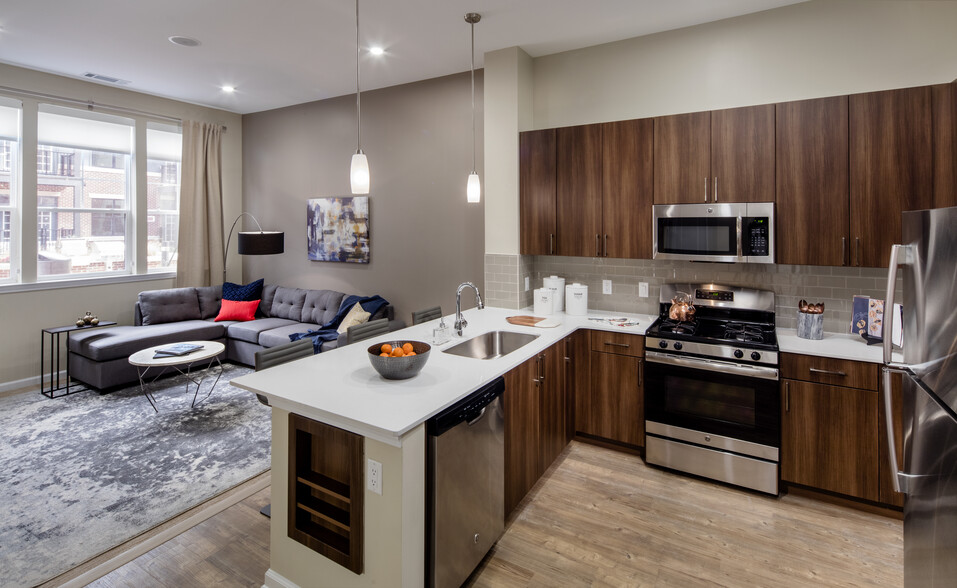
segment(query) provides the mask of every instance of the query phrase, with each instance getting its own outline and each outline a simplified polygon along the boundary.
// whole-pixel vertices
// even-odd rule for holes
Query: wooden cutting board
[[[523,326],[545,328],[551,328],[559,326],[562,323],[556,319],[541,317],[537,317],[525,315],[506,317],[508,323]]]

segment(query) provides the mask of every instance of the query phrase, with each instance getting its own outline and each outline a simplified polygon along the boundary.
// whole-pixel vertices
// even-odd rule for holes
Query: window
[[[124,274],[131,272],[132,200],[133,171],[132,158],[134,122],[125,118],[41,104],[38,115],[37,198],[38,279],[47,279],[67,276]]]
[[[20,102],[0,97],[0,283],[15,281],[18,277],[18,237],[17,224],[18,220],[19,190],[20,119],[21,109]]]
[[[181,127],[173,125],[151,122],[147,123],[147,171],[148,193],[147,197],[148,241],[148,272],[175,271],[178,254],[177,246],[178,242],[180,181],[182,138]]]

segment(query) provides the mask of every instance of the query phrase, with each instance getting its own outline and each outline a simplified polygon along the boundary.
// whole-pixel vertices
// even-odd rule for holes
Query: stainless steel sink
[[[485,360],[498,358],[508,354],[536,339],[539,336],[509,331],[492,331],[471,338],[442,351],[444,352],[465,357]]]

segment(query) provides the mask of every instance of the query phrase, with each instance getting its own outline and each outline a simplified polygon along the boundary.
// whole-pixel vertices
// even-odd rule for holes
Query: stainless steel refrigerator
[[[891,407],[891,372],[903,372],[903,463],[897,464],[890,411],[886,410],[891,471],[896,489],[905,493],[904,518],[904,588],[954,588],[957,584],[957,207],[904,213],[902,219],[903,244],[893,246],[884,309],[893,309],[898,267],[903,280],[903,317],[903,362],[892,361],[891,327],[893,312],[886,312],[884,320],[884,383],[885,407]]]

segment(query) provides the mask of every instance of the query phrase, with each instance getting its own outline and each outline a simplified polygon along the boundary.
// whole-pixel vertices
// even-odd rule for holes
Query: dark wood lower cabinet
[[[564,345],[559,343],[544,351],[538,358],[540,404],[541,402],[541,432],[542,470],[547,469],[554,460],[561,454],[568,442],[566,414],[567,406],[563,374],[564,354]]]
[[[783,481],[873,501],[880,501],[878,467],[878,391],[842,387],[792,380],[783,380],[781,477]]]
[[[514,509],[543,473],[540,434],[541,412],[540,396],[537,383],[539,362],[537,357],[527,361],[505,374],[505,391],[503,395],[503,405],[505,420],[505,470],[504,474],[505,486],[505,510],[506,516]]]
[[[643,359],[625,355],[592,351],[590,361],[591,380],[586,400],[576,403],[588,405],[587,413],[577,420],[578,430],[583,433],[630,445],[644,446],[644,426],[642,380]]]

